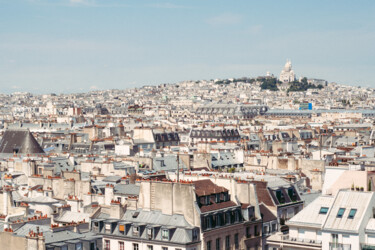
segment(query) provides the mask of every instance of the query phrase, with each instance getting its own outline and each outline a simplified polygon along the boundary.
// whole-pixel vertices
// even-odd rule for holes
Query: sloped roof
[[[263,221],[264,222],[268,222],[272,221],[277,220],[277,217],[271,212],[272,211],[268,209],[267,206],[266,206],[262,203],[260,204],[259,205],[260,211]]]
[[[44,154],[44,151],[29,130],[21,129],[17,130],[6,130],[0,143],[0,153],[4,153],[13,154],[16,150],[16,153],[21,154]]]
[[[365,214],[367,210],[371,208],[371,202],[373,202],[374,192],[365,192],[347,191],[341,190],[336,196],[335,200],[327,215],[327,217],[323,226],[323,229],[327,230],[331,230],[350,231],[358,232]],[[353,218],[349,218],[349,214],[351,209],[355,209],[357,210]],[[344,212],[340,218],[337,215],[340,208],[345,208]]]
[[[208,179],[203,179],[205,180],[200,180],[194,181],[195,189],[196,194],[199,196],[203,196],[220,193],[223,192],[228,192],[228,189],[225,188],[221,186],[219,186],[215,184],[210,180]]]
[[[85,220],[87,222],[88,222],[90,218],[90,214],[86,213],[82,213],[69,211],[64,211],[61,215],[55,218],[54,217],[54,221],[61,222],[77,222]]]
[[[314,226],[318,228],[321,228],[325,220],[326,220],[327,214],[321,213],[320,212],[321,208],[323,207],[328,209],[327,213],[330,211],[335,198],[336,197],[330,196],[320,196],[302,210],[296,215],[287,222],[287,224],[292,225],[307,225]]]

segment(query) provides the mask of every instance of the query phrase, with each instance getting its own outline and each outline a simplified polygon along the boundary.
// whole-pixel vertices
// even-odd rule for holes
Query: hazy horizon
[[[259,2],[241,1],[232,2],[224,1],[167,1],[73,0],[20,0],[8,1],[0,0],[0,93],[29,92],[36,94],[51,93],[76,93],[94,90],[121,89],[166,83],[176,83],[181,81],[223,78],[254,77],[265,75],[267,71],[278,77],[287,59],[291,59],[297,77],[306,76],[352,86],[375,87],[375,81],[373,77],[375,49],[375,1],[310,2],[300,1],[263,1]]]

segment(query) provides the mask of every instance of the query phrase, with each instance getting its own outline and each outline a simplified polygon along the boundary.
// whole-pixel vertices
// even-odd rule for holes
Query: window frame
[[[206,242],[206,250],[212,250],[212,241],[210,240]]]
[[[162,235],[162,240],[169,240],[170,238],[170,234],[169,229],[162,229],[162,233],[161,237]]]
[[[215,242],[216,244],[216,250],[220,250],[221,248],[221,238],[216,238]]]
[[[125,250],[125,243],[122,241],[117,242],[119,243],[119,250]]]
[[[105,240],[104,243],[104,250],[110,250],[110,240]]]

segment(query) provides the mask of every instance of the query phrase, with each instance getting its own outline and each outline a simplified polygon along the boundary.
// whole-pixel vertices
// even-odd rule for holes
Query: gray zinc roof
[[[14,153],[23,154],[44,154],[43,150],[29,130],[21,129],[15,130],[6,130],[1,140],[0,145],[0,153],[5,154],[10,154]]]

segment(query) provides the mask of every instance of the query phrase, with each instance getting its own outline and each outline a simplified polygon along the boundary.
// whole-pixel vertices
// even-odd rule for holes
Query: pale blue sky
[[[148,84],[171,83],[177,81],[264,75],[268,71],[278,76],[287,58],[291,59],[297,76],[316,77],[345,84],[375,87],[375,1],[300,1],[266,1],[235,1],[177,0],[173,1],[79,0],[0,0],[0,92],[29,91],[34,93],[63,92],[80,92],[94,89],[125,88]]]

